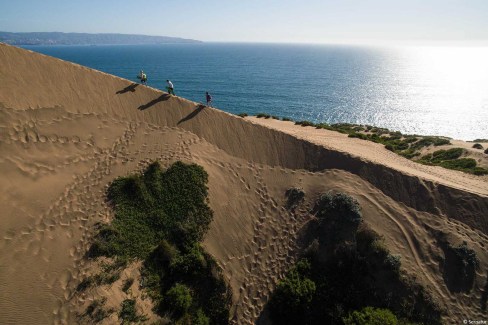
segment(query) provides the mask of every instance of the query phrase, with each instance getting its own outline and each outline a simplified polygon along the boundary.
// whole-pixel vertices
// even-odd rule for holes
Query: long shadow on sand
[[[146,104],[142,105],[137,108],[140,110],[144,110],[160,102],[168,100],[171,96],[168,94],[164,94],[159,97],[151,101]]]
[[[197,106],[195,110],[185,117],[178,122],[177,125],[178,125],[193,118],[201,112],[205,107],[206,106],[201,104]]]
[[[123,89],[116,92],[116,94],[122,94],[130,91],[131,92],[135,92],[135,88],[140,84],[134,83],[130,85]]]

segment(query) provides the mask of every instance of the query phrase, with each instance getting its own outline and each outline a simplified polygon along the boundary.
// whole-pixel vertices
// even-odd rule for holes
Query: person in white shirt
[[[145,85],[147,82],[147,77],[145,73],[144,74],[143,70],[140,70],[140,72],[138,76],[137,75],[138,79],[140,79],[142,84]]]
[[[166,80],[167,84],[167,89],[169,94],[174,95],[175,95],[174,91],[174,87],[172,82],[170,80]]]

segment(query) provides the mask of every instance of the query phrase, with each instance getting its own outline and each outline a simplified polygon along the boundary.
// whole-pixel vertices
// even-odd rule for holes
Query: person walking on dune
[[[209,94],[207,90],[206,94],[206,98],[207,106],[212,107],[212,98],[210,94]]]
[[[174,95],[175,95],[174,91],[174,87],[172,82],[170,80],[166,80],[167,84],[167,90],[169,94]]]
[[[139,76],[138,74],[138,79],[142,80],[141,81],[141,84],[146,85],[147,83],[147,75],[143,72],[145,71],[141,70]]]

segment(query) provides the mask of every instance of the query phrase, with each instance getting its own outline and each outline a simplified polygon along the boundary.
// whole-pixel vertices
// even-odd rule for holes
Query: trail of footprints
[[[254,232],[251,253],[245,257],[247,275],[240,288],[240,293],[234,315],[232,319],[233,324],[247,323],[252,324],[256,321],[275,286],[279,280],[283,278],[295,260],[297,248],[295,238],[300,226],[308,216],[304,215],[298,216],[299,220],[292,220],[296,217],[278,204],[269,194],[260,172],[264,167],[257,166],[250,162],[248,167],[258,171],[254,175],[257,185],[255,191],[260,200],[259,216],[254,226]],[[265,238],[270,238],[269,242]]]

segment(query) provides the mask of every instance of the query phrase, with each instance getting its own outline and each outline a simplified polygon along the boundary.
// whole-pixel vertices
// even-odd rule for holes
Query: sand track
[[[334,142],[334,135],[317,134],[317,138],[274,125],[259,125],[214,109],[202,108],[195,103],[142,86],[135,87],[129,81],[42,55],[0,44],[0,192],[0,324],[76,323],[76,313],[99,294],[77,294],[74,290],[79,282],[91,272],[84,255],[90,244],[96,222],[107,222],[113,217],[104,196],[107,185],[116,177],[141,170],[154,159],[167,166],[178,160],[200,164],[209,172],[209,200],[215,216],[204,245],[221,266],[233,292],[232,323],[249,324],[257,321],[278,281],[284,276],[298,256],[297,236],[310,217],[309,208],[320,193],[330,190],[343,191],[357,197],[363,208],[365,222],[382,235],[393,253],[401,254],[404,270],[430,289],[446,310],[446,322],[458,322],[464,314],[483,318],[479,304],[487,276],[484,272],[488,267],[488,191],[486,178],[474,179],[452,171],[423,169],[392,157],[382,148],[364,149],[364,142]],[[445,284],[441,273],[443,256],[436,239],[437,232],[449,233],[458,241],[466,240],[477,253],[480,261],[477,279],[471,293],[450,293]],[[285,209],[285,191],[294,186],[303,187],[307,201],[294,212]]]

